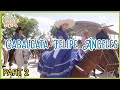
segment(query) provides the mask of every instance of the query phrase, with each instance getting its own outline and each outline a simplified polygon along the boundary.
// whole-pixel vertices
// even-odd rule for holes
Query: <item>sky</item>
[[[59,13],[61,12],[57,13],[52,13],[54,12],[50,13],[46,13],[40,12],[38,13],[30,12],[28,13],[16,13],[18,14],[25,17],[32,18],[36,19],[37,20],[39,24],[38,23],[39,31],[40,29],[42,33],[43,32],[47,33],[51,28],[50,26],[53,26],[55,21],[62,19],[67,19],[69,18],[74,20],[75,21],[90,21],[95,22],[100,24],[105,23],[108,25],[115,25],[112,27],[110,27],[111,29],[119,33],[119,13],[112,13],[108,12],[110,13],[104,13],[106,12],[103,13],[99,12],[101,13],[96,12],[98,13],[85,13],[81,12],[80,14],[80,12],[74,13],[75,12],[69,13],[71,12],[67,13],[68,12],[64,13],[66,12],[62,13],[63,12]]]

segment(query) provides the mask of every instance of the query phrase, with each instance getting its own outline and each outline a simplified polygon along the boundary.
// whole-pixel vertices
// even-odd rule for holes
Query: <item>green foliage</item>
[[[51,36],[55,37],[56,35],[57,27],[53,26],[51,26],[51,31],[50,29]]]
[[[67,30],[67,33],[70,35],[68,36],[72,36],[75,35],[75,31],[71,28]]]

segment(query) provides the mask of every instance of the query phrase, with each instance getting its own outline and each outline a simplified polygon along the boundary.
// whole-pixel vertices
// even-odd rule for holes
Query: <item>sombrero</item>
[[[55,26],[58,28],[60,28],[60,26],[66,23],[68,24],[68,28],[70,28],[74,26],[75,24],[74,20],[70,19],[62,19],[64,20],[60,20],[55,22]]]
[[[108,26],[104,23],[99,26],[101,27],[97,29],[101,30],[104,29],[104,28],[113,26],[115,25],[108,25]]]

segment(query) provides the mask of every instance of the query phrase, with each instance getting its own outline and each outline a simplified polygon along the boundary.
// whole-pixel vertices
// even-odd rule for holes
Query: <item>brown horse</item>
[[[84,56],[82,61],[81,62],[79,61],[75,67],[73,69],[71,75],[72,78],[84,78],[89,77],[89,75],[90,71],[96,69],[98,65],[101,66],[101,65],[103,66],[105,71],[107,70],[107,66],[109,65],[114,66],[113,64],[118,63],[118,59],[115,53],[114,54],[114,50],[96,50],[89,52],[84,55],[86,56]],[[118,66],[119,66],[118,64],[117,68],[112,68],[112,72],[113,70],[116,74],[118,71]]]
[[[35,63],[37,58],[39,61],[41,54],[41,49],[32,49],[31,51],[32,59],[36,60],[34,61]]]

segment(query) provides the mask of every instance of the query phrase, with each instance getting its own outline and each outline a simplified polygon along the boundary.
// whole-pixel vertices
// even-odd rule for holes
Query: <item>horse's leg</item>
[[[9,62],[9,69],[11,69],[13,64],[14,57],[13,56]]]
[[[25,69],[28,69],[28,63],[25,63],[24,65],[24,71],[25,73],[28,72],[26,73],[30,72],[26,70]],[[24,78],[26,78],[26,75],[24,75]]]
[[[35,61],[36,63],[37,55],[37,51],[35,51]]]
[[[4,59],[4,63],[3,67],[7,67],[6,66],[8,59],[8,51],[4,49],[6,48],[2,48],[3,52]]]
[[[9,65],[9,70],[13,69],[12,68],[12,62],[10,60]],[[9,77],[12,78],[12,76]]]
[[[10,70],[13,64],[13,62],[15,58],[15,53],[14,55],[15,52],[16,51],[9,53],[9,57],[8,62],[9,60],[9,68]]]
[[[39,61],[39,52],[40,51],[36,50],[35,55],[35,63],[37,58]]]
[[[34,56],[33,52],[32,51],[32,60]]]
[[[96,79],[97,78],[95,72],[95,68],[93,71],[93,75]]]
[[[38,49],[37,54],[37,58],[39,61],[40,55],[40,53]]]
[[[9,64],[9,70],[13,69],[12,68],[12,61],[10,61]],[[12,78],[12,76],[9,77]]]
[[[119,76],[118,69],[115,69],[114,74],[115,77],[118,78],[119,78]]]
[[[38,59],[39,61],[41,56],[42,55],[41,50],[39,50]]]
[[[104,74],[104,68],[105,67],[101,66],[103,69],[103,71],[102,69],[100,74]]]
[[[17,69],[21,71],[16,72],[18,73],[18,78],[22,78],[22,67],[17,66]]]
[[[32,51],[32,59],[34,59],[34,51]]]
[[[8,53],[6,51],[4,59],[4,65],[6,66],[8,59]]]

